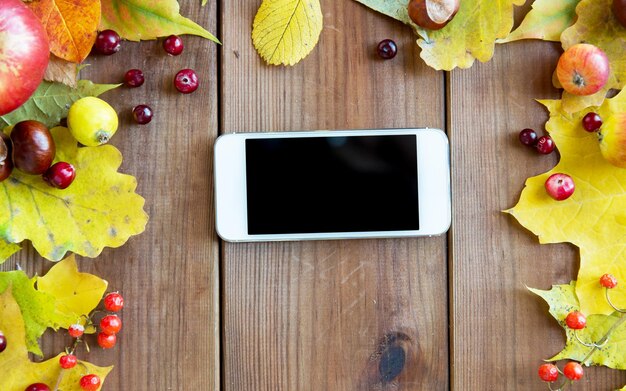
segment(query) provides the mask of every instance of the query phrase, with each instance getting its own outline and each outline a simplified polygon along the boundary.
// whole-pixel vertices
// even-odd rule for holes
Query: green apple
[[[626,113],[617,113],[608,118],[606,122],[602,126],[598,134],[601,152],[604,158],[612,164],[618,167],[626,168]]]

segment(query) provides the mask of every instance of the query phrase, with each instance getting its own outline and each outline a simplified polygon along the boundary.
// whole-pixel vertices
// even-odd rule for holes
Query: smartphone
[[[439,235],[447,231],[451,222],[451,202],[449,148],[447,136],[441,130],[425,128],[419,129],[331,131],[224,134],[216,140],[214,151],[216,220],[216,229],[219,236],[226,241],[256,241],[340,239],[427,236]]]

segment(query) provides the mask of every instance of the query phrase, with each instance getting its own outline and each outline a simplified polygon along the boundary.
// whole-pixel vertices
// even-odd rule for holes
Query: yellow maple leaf
[[[586,314],[609,314],[614,311],[606,301],[599,279],[604,273],[612,273],[621,281],[626,281],[626,178],[626,170],[610,164],[601,156],[597,134],[584,131],[581,120],[587,112],[594,111],[606,119],[614,113],[626,112],[626,92],[622,91],[612,99],[607,99],[602,105],[571,113],[563,109],[563,100],[551,100],[539,101],[550,110],[550,119],[545,126],[558,147],[561,157],[559,163],[549,172],[527,179],[526,185],[516,206],[508,211],[525,227],[537,235],[541,243],[569,242],[579,247],[581,260],[576,291],[582,311]],[[571,197],[563,201],[555,201],[546,192],[544,184],[549,175],[557,172],[569,174],[573,179],[577,188]],[[626,307],[626,296],[617,292],[613,295],[616,306]]]
[[[319,0],[263,0],[254,20],[252,35],[253,44],[260,55],[269,65],[294,65],[307,56],[317,44],[322,30],[323,18]]]
[[[113,367],[99,367],[81,360],[74,368],[67,370],[61,368],[59,364],[59,358],[63,353],[51,359],[37,363],[30,361],[25,343],[25,328],[20,309],[9,288],[4,293],[0,294],[0,327],[7,340],[7,347],[0,355],[0,390],[7,391],[20,391],[25,389],[33,383],[43,383],[52,389],[61,389],[65,391],[80,391],[80,378],[87,374],[97,374],[103,382]]]
[[[549,0],[537,0],[532,3],[532,9],[524,18],[521,24],[505,38],[497,41],[499,43],[503,43],[515,41],[523,39],[540,39],[550,41],[559,41],[562,33],[565,29],[572,25],[575,19],[575,8],[580,0],[563,0],[559,1]]]

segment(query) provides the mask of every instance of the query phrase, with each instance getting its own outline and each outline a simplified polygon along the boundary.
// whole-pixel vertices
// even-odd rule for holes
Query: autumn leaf
[[[578,341],[576,334],[581,341],[591,344],[600,342],[609,330],[622,315],[616,312],[610,315],[587,315],[587,324],[584,329],[576,331],[568,327],[565,322],[565,318],[572,311],[580,310],[578,301],[575,291],[576,282],[574,281],[567,285],[555,285],[548,291],[533,289],[529,290],[543,298],[550,306],[549,312],[559,323],[566,333],[567,340],[565,349],[547,361],[556,361],[567,359],[581,361],[586,358],[591,349]],[[585,364],[603,365],[615,369],[626,369],[626,326],[620,324],[611,334],[606,345],[596,350]]]
[[[451,70],[457,67],[462,68],[468,68],[473,65],[475,58],[484,63],[492,58],[496,40],[507,36],[513,26],[513,6],[525,4],[525,0],[487,0],[461,1],[459,10],[455,17],[442,30],[428,31],[420,28],[411,22],[407,10],[408,0],[355,0],[375,10],[407,24],[411,25],[420,37],[417,42],[421,49],[420,55],[426,64],[438,70]]]
[[[56,146],[56,161],[70,162],[76,169],[76,178],[69,188],[62,190],[50,187],[38,176],[26,175],[17,170],[6,180],[0,183],[0,238],[12,243],[18,243],[28,238],[41,256],[57,262],[69,251],[88,257],[97,257],[105,247],[118,247],[124,244],[130,236],[142,233],[149,218],[143,209],[144,199],[134,192],[137,184],[135,177],[116,172],[122,161],[121,152],[111,145],[78,148],[76,141],[66,128],[58,127],[51,130]]]
[[[203,37],[219,43],[218,39],[209,32],[194,22],[180,15],[178,2],[174,0],[151,1],[147,0],[102,0],[102,17],[100,29],[113,29],[123,38],[133,41],[148,40],[171,35],[191,34]]]
[[[548,0],[537,0],[532,3],[532,9],[525,17],[521,24],[505,38],[497,41],[499,43],[503,43],[515,41],[523,39],[540,39],[548,41],[560,41],[561,34],[564,30],[572,25],[576,16],[575,9],[580,0],[564,0],[560,1]]]
[[[9,243],[5,241],[0,239],[0,265],[3,263],[11,256],[18,251],[22,248],[18,245],[20,244]]]
[[[78,83],[77,77],[78,75],[78,68],[77,64],[64,60],[53,55],[51,55],[48,65],[44,75],[44,80],[52,82],[58,82],[66,85],[72,88],[78,88]]]
[[[24,343],[25,339],[25,326],[19,306],[12,294],[11,289],[7,289],[0,297],[0,328],[7,339],[7,348],[0,356],[0,389],[9,391],[14,390],[24,390],[32,383],[44,383],[50,387],[54,387],[60,378],[58,389],[66,391],[80,391],[80,378],[86,373],[92,373],[98,375],[103,382],[113,367],[99,367],[81,360],[74,368],[67,370],[62,369],[59,364],[59,358],[63,353],[46,361],[35,363],[29,360],[28,351]]]
[[[588,43],[600,47],[606,54],[609,60],[611,69],[609,79],[605,87],[598,92],[588,96],[579,96],[563,92],[562,101],[563,110],[570,112],[582,111],[585,107],[601,105],[610,89],[621,89],[626,81],[626,57],[624,57],[624,48],[626,44],[626,31],[616,19],[612,11],[612,0],[581,0],[576,9],[578,19],[573,26],[565,30],[561,36],[562,45],[564,50],[578,43]],[[556,88],[560,86],[555,83]]]
[[[49,39],[51,52],[62,59],[79,64],[88,56],[95,41],[101,14],[100,0],[39,0],[28,3],[29,7],[38,17],[46,29]]]
[[[118,87],[122,84],[95,84],[87,80],[78,80],[78,88],[72,88],[62,83],[42,82],[31,98],[20,107],[9,114],[0,117],[0,126],[12,125],[23,120],[27,119],[40,121],[50,127],[58,125],[61,119],[67,117],[68,110],[72,103],[85,96],[98,96],[103,93]]]
[[[322,30],[323,18],[319,0],[263,0],[254,20],[252,34],[253,43],[260,56],[270,65],[294,65],[304,58],[313,50],[317,43]]]
[[[626,112],[626,92],[622,91],[612,99],[608,99],[601,105],[570,114],[563,107],[564,102],[560,100],[539,101],[550,111],[550,118],[546,125],[546,129],[555,141],[560,153],[560,162],[549,172],[527,179],[525,187],[516,206],[508,211],[525,227],[537,235],[541,243],[569,242],[579,247],[581,260],[576,291],[582,311],[586,314],[611,314],[613,310],[606,301],[599,279],[605,273],[613,274],[622,281],[626,281],[626,243],[623,239],[626,235],[626,170],[609,164],[601,155],[596,133],[586,132],[582,127],[582,117],[590,111],[596,112],[603,118],[608,119],[612,114]],[[577,188],[571,197],[563,201],[555,201],[545,192],[544,183],[550,175],[557,172],[569,174],[573,179]],[[626,308],[626,297],[623,293],[626,287],[617,286],[614,301],[620,307]]]

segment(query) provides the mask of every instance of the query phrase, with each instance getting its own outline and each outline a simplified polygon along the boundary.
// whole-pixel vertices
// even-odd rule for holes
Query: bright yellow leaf
[[[0,265],[6,261],[9,257],[20,250],[21,248],[19,244],[9,243],[5,241],[0,239]]]
[[[97,374],[103,382],[113,367],[98,367],[86,362],[80,361],[73,369],[63,370],[59,364],[59,358],[62,353],[55,357],[43,362],[35,363],[29,360],[28,351],[25,345],[25,330],[20,308],[13,297],[11,289],[7,289],[4,293],[0,294],[0,328],[7,339],[7,349],[0,354],[0,390],[7,391],[20,391],[25,389],[32,383],[44,383],[52,389],[58,384],[58,389],[65,391],[81,391],[79,381],[82,376],[89,373]]]
[[[609,314],[614,311],[607,303],[598,279],[605,273],[612,273],[622,281],[626,281],[626,187],[626,170],[609,164],[601,155],[596,133],[586,132],[582,127],[582,118],[589,111],[597,112],[603,118],[609,118],[612,113],[626,112],[626,92],[623,91],[612,99],[608,99],[600,106],[573,113],[565,111],[561,100],[540,101],[550,110],[550,119],[545,126],[558,147],[561,157],[559,163],[549,172],[527,179],[526,185],[516,206],[508,211],[525,227],[537,235],[541,243],[569,242],[579,247],[581,259],[576,291],[582,311],[586,314]],[[555,201],[546,192],[544,184],[549,175],[557,172],[569,174],[573,179],[577,188],[571,197],[563,201]],[[626,284],[620,284],[613,292],[614,303],[626,309]]]
[[[621,89],[626,81],[626,58],[623,53],[626,46],[626,29],[616,19],[612,11],[612,0],[582,0],[576,8],[578,18],[575,24],[563,32],[561,36],[561,40],[564,51],[577,43],[589,43],[599,47],[605,52],[610,62],[611,71],[608,82],[604,88],[595,94],[587,96],[578,96],[563,92],[563,109],[568,112],[582,111],[585,107],[601,105],[604,100],[608,91],[612,89]]]
[[[560,41],[561,34],[567,28],[572,25],[575,19],[575,8],[580,0],[562,0],[558,1],[550,0],[537,0],[532,3],[532,9],[524,18],[521,24],[505,38],[497,41],[499,43],[504,43],[524,39],[540,39],[550,41]]]
[[[322,30],[323,18],[319,0],[263,0],[254,20],[252,35],[253,44],[260,55],[269,65],[294,65],[307,56],[317,44]]]
[[[52,295],[56,300],[55,304],[58,310],[64,313],[72,313],[76,315],[74,322],[78,321],[81,316],[87,315],[97,307],[107,289],[108,282],[92,274],[78,272],[77,266],[74,255],[70,256],[53,266],[44,277],[37,277],[37,287],[39,291]],[[60,325],[67,329],[71,323]]]
[[[124,244],[130,236],[142,233],[149,218],[143,209],[144,199],[135,193],[137,183],[134,177],[116,172],[122,161],[121,152],[111,145],[78,148],[75,140],[66,128],[58,127],[51,130],[56,146],[56,160],[70,162],[76,168],[76,179],[68,189],[61,190],[50,187],[38,176],[27,175],[17,170],[6,180],[0,183],[0,239],[16,244],[28,239],[42,256],[58,262],[69,251],[88,257],[97,257],[105,247],[118,247]]]

